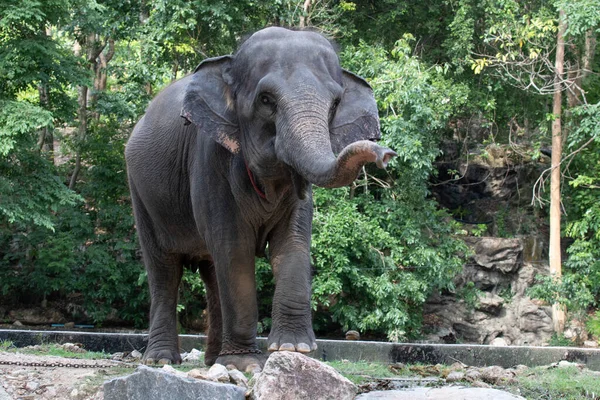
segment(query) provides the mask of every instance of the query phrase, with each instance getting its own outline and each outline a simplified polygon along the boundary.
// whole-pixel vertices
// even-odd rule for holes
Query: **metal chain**
[[[219,356],[232,355],[254,354],[262,354],[262,351],[258,349],[239,349],[237,350],[224,350],[219,353]]]
[[[28,367],[46,367],[50,368],[54,367],[63,368],[114,368],[118,367],[131,368],[137,368],[138,364],[119,363],[117,364],[104,364],[96,363],[92,364],[82,363],[45,362],[36,362],[16,361],[12,361],[0,360],[0,365],[10,365]]]

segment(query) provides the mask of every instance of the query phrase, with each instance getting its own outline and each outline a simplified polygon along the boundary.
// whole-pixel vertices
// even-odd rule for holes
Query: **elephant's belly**
[[[206,259],[210,258],[204,238],[200,235],[192,218],[188,219],[171,216],[168,223],[166,223],[156,229],[159,240],[165,251],[175,253],[184,254],[197,259]]]

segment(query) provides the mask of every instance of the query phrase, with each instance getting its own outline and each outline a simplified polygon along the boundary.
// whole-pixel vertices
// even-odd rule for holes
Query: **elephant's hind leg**
[[[146,262],[151,299],[150,320],[150,327],[148,341],[148,346],[144,355],[144,362],[148,364],[159,363],[171,363],[178,364],[182,362],[179,350],[179,343],[177,329],[177,308],[178,290],[182,274],[181,255],[163,255],[157,256],[149,256],[150,260]]]
[[[183,259],[182,255],[168,252],[164,250],[157,239],[153,225],[146,209],[135,189],[135,185],[131,182],[130,184],[137,228],[143,254],[143,258],[147,273],[151,300],[149,333],[147,347],[142,361],[147,364],[162,363],[181,363],[177,326],[177,308],[178,290],[183,270]]]
[[[217,279],[214,265],[208,261],[200,262],[199,268],[200,274],[206,288],[207,310],[208,317],[207,340],[207,347],[205,353],[205,364],[209,366],[214,364],[221,350],[222,344],[222,328],[223,330],[221,309]]]

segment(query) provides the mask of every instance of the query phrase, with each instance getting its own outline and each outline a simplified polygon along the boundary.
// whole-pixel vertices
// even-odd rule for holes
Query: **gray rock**
[[[236,369],[230,369],[232,370],[228,370],[229,378],[230,378],[230,382],[236,385],[244,388],[248,388],[248,380],[244,374],[238,370]]]
[[[480,371],[476,369],[470,369],[466,372],[465,377],[466,379],[472,382],[478,381],[482,379],[482,375]]]
[[[198,362],[202,357],[204,353],[194,348],[188,353],[183,357],[183,361],[186,362]]]
[[[198,369],[193,369],[189,371],[188,370],[187,376],[191,377],[191,378],[204,380],[217,381],[214,379],[208,378],[206,375],[206,371],[205,371]]]
[[[465,373],[461,371],[451,371],[446,378],[446,381],[450,383],[454,382],[463,381],[461,380],[465,379]]]
[[[478,264],[486,268],[499,270],[504,273],[508,273],[516,271],[520,266],[520,258],[522,253],[523,247],[521,239],[510,239],[490,237],[484,237],[477,241],[474,247],[475,252],[474,259]]]
[[[471,282],[482,292],[474,307],[453,294],[432,295],[424,306],[424,312],[427,325],[435,334],[428,338],[429,341],[452,343],[458,341],[466,343],[505,345],[545,345],[553,334],[553,325],[551,315],[551,307],[543,303],[531,300],[527,295],[527,290],[534,282],[536,276],[547,274],[550,268],[538,259],[535,264],[523,261],[523,249],[527,249],[528,254],[537,254],[537,246],[533,251],[530,238],[507,239],[497,238],[467,238],[466,240],[476,254],[474,262],[468,263],[455,279],[455,284],[458,290]],[[442,337],[442,332],[455,332],[452,337],[446,338]],[[492,342],[497,337],[505,339]]]
[[[508,344],[505,338],[501,337],[496,337],[498,338],[493,339],[490,343],[491,346],[502,347],[508,346]]]
[[[485,313],[497,315],[503,307],[504,302],[504,298],[495,294],[488,292],[479,297],[478,306],[477,304],[476,309],[485,312]]]
[[[256,400],[337,400],[354,399],[357,390],[355,385],[336,371],[331,367],[299,353],[282,351],[271,354],[266,363],[262,372],[258,378],[253,389]]]
[[[426,388],[420,387],[409,390],[375,391],[356,396],[356,400],[373,400],[377,399],[384,400],[446,400],[450,399],[457,400],[514,400],[525,399],[522,397],[513,395],[507,392],[495,389],[479,388],[470,388],[455,386],[450,386],[439,388]]]
[[[490,384],[494,385],[511,381],[514,377],[514,372],[508,371],[503,368],[499,366],[490,366],[480,369],[481,375],[482,380]]]
[[[191,400],[202,399],[245,400],[245,389],[229,384],[222,384],[182,377],[156,369],[145,366],[139,366],[133,374],[123,377],[115,378],[105,382],[103,387],[105,400]]]
[[[580,364],[571,362],[564,360],[562,360],[558,362],[557,366],[560,368],[566,368],[575,367],[581,369],[582,369],[586,366],[584,364]]]
[[[143,356],[144,355],[140,352],[136,350],[134,350],[129,354],[129,358],[130,357],[135,360],[140,360]]]
[[[208,379],[226,383],[230,381],[229,374],[227,369],[224,365],[218,364],[213,364],[215,365],[211,366],[206,375]]]

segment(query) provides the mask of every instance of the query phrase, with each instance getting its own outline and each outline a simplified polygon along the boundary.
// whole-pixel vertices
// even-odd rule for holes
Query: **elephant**
[[[133,211],[149,285],[150,303],[148,342],[143,359],[145,363],[180,363],[176,312],[179,286],[184,268],[195,268],[205,284],[208,320],[205,364],[231,364],[243,370],[250,364],[263,365],[266,359],[257,346],[258,307],[255,280],[255,256],[268,257],[275,280],[275,289],[272,301],[272,324],[267,344],[269,351],[294,351],[308,354],[317,348],[311,317],[311,267],[310,250],[313,208],[312,184],[331,189],[351,184],[366,163],[385,168],[395,152],[376,143],[380,138],[379,120],[372,88],[361,77],[342,69],[335,48],[328,39],[314,31],[268,27],[253,34],[242,43],[234,54],[206,59],[189,75],[170,84],[153,99],[135,126],[126,146],[125,154]]]

